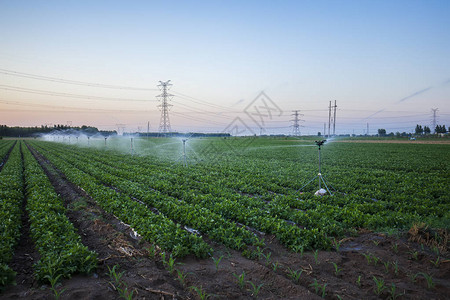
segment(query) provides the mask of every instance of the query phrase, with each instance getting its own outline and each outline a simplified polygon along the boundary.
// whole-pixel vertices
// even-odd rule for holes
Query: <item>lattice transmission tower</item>
[[[290,121],[292,121],[294,122],[292,126],[293,128],[293,136],[300,136],[300,126],[299,122],[302,121],[299,117],[304,115],[299,113],[300,110],[294,110],[292,111],[293,113],[294,119]]]
[[[433,117],[431,118],[433,118],[432,123],[433,128],[431,130],[436,133],[437,118],[437,114],[438,108],[434,108],[436,109],[431,109],[432,113],[433,113]]]
[[[171,127],[169,117],[169,109],[172,105],[167,102],[173,97],[173,95],[168,93],[168,91],[172,85],[171,83],[170,85],[170,80],[169,80],[165,82],[160,81],[160,83],[158,86],[162,92],[159,96],[155,96],[161,100],[161,104],[157,106],[160,107],[161,111],[161,116],[159,128],[159,135],[167,136],[167,134],[171,132]]]

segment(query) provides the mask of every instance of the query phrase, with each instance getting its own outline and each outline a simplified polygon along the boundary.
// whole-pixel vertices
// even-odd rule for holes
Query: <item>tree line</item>
[[[116,131],[103,131],[99,130],[95,127],[88,126],[84,125],[80,127],[75,127],[64,125],[45,126],[43,125],[39,127],[38,126],[32,127],[20,127],[16,126],[14,127],[10,127],[6,125],[0,125],[0,137],[33,137],[37,136],[41,134],[46,134],[58,131],[70,132],[76,134],[76,132],[82,133],[88,135],[102,134],[106,136],[118,134]]]
[[[415,134],[417,135],[421,135],[426,134],[424,135],[430,134],[432,133],[430,127],[428,126],[424,126],[417,124],[415,128]],[[387,134],[386,129],[380,128],[382,129],[378,129],[378,136],[395,136],[399,137],[409,136],[412,135],[405,132],[401,133],[400,132]],[[435,128],[434,133],[436,134],[447,133],[447,129],[446,129],[445,125],[437,125]]]

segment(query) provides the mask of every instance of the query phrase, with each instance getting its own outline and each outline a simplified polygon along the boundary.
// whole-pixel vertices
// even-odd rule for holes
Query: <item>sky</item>
[[[432,109],[436,109],[436,123],[450,126],[450,17],[450,1],[363,1],[106,1],[0,0],[0,124],[11,126],[34,126],[63,124],[96,126],[100,129],[133,132],[159,131],[161,119],[158,83],[168,81],[172,84],[169,117],[171,129],[177,131],[223,132],[233,130],[245,133],[288,134],[293,132],[293,110],[299,110],[299,131],[303,134],[316,134],[328,128],[330,101],[336,102],[335,134],[353,133],[358,134],[376,134],[379,127],[391,132],[413,132],[416,124],[432,127],[433,121]]]

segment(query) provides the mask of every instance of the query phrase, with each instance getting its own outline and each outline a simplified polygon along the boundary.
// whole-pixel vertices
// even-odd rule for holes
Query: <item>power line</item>
[[[115,101],[135,101],[140,102],[157,101],[155,100],[132,99],[128,98],[117,98],[107,97],[95,96],[75,94],[58,92],[43,90],[30,89],[26,88],[12,86],[6,85],[0,85],[1,89],[14,91],[27,93],[44,95],[62,97],[75,98],[91,100]]]
[[[40,75],[32,74],[3,69],[0,69],[0,73],[6,75],[26,78],[53,82],[78,85],[85,86],[105,88],[114,89],[130,90],[151,91],[157,91],[157,89],[153,89],[136,87],[123,86],[95,83],[86,82],[59,78],[51,77]]]

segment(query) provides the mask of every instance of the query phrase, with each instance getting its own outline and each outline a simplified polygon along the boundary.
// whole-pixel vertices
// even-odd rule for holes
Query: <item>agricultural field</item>
[[[253,299],[447,299],[450,294],[450,258],[449,249],[450,209],[450,143],[406,143],[338,140],[329,140],[321,149],[321,173],[333,195],[315,196],[318,186],[318,150],[312,138],[191,138],[184,142],[182,138],[85,138],[53,137],[46,140],[0,140],[0,298],[9,299]]]

